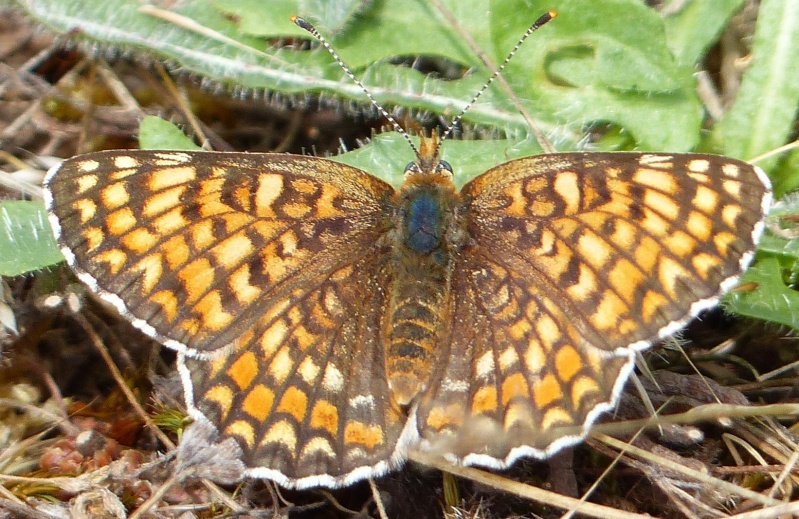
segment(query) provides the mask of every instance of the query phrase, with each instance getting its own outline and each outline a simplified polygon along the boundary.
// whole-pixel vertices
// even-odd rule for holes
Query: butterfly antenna
[[[356,85],[360,87],[371,103],[392,125],[394,129],[402,135],[419,158],[420,152],[411,140],[409,136],[392,115],[377,102],[372,95],[344,62],[328,42],[310,22],[296,15],[291,17],[291,20],[294,24],[308,32],[318,40],[331,55],[336,62]]]
[[[465,115],[480,97],[501,73],[514,56],[526,39],[534,32],[557,16],[557,11],[551,10],[539,17],[527,30],[519,40],[501,64],[488,80],[453,120],[450,125],[446,130],[439,141],[439,145],[450,136],[456,126],[459,125]]]

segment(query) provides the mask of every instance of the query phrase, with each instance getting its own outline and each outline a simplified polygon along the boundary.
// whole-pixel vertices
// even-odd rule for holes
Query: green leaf
[[[339,32],[344,29],[346,25],[353,21],[355,16],[366,11],[372,2],[368,0],[299,0],[299,9],[298,14],[314,23],[317,28],[324,29],[327,34],[334,34]]]
[[[732,15],[739,10],[744,3],[744,0],[695,0],[683,3],[679,11],[664,17],[668,45],[679,64],[694,65],[700,61],[709,47],[716,41]]]
[[[742,278],[741,284],[750,283],[755,283],[756,288],[751,291],[736,291],[729,294],[725,300],[725,308],[737,314],[778,323],[799,329],[799,314],[796,310],[799,306],[799,292],[786,286],[783,277],[783,270],[777,258],[771,257],[766,257],[753,264]]]
[[[744,159],[751,159],[782,145],[793,130],[796,111],[799,106],[799,67],[796,60],[799,55],[799,0],[764,0],[760,6],[752,51],[753,60],[746,72],[734,103],[714,129],[713,135],[716,147],[729,156]],[[777,159],[773,157],[758,164],[768,171]]]
[[[783,266],[799,272],[799,225],[793,222],[795,215],[799,214],[799,192],[784,197],[773,204],[767,220],[770,231],[763,236],[759,245],[759,252],[778,258]]]
[[[139,141],[141,149],[184,150],[202,150],[175,125],[156,116],[146,116],[141,122],[139,130]]]
[[[44,207],[41,202],[25,201],[2,201],[0,206],[0,252],[0,276],[14,276],[41,269],[64,260],[55,241]]]
[[[307,16],[298,10],[298,2],[291,0],[271,0],[267,2],[255,0],[214,0],[213,7],[230,18],[235,17],[239,33],[268,38],[283,35],[295,35],[302,36],[304,32],[298,28],[290,27],[286,23],[292,15]]]
[[[527,108],[546,114],[557,114],[560,120],[587,125],[598,122],[608,122],[624,128],[634,135],[639,150],[686,151],[694,147],[698,141],[702,110],[694,91],[693,67],[679,67],[667,48],[664,23],[655,11],[638,2],[619,0],[600,2],[589,0],[572,0],[558,5],[558,16],[534,36],[536,40],[516,54],[505,75],[520,98],[533,100]],[[493,0],[491,13],[495,32],[493,48],[509,49],[524,29],[524,17],[518,15],[518,2],[511,0]]]
[[[532,41],[519,51],[505,74],[519,99],[547,133],[560,132],[562,150],[574,148],[587,127],[599,123],[624,128],[641,150],[685,151],[697,145],[702,110],[693,90],[692,67],[678,65],[669,54],[664,24],[657,13],[636,0],[564,0],[556,6],[561,14],[534,35]],[[287,0],[236,2],[229,0],[194,0],[181,3],[167,14],[128,0],[16,0],[17,4],[40,23],[80,41],[142,54],[178,65],[182,69],[236,89],[296,94],[326,94],[367,104],[363,92],[349,81],[325,50],[299,51],[274,44],[284,37],[310,37],[287,20],[290,14],[303,14],[300,9],[310,4]],[[377,100],[388,105],[443,114],[456,114],[490,75],[476,53],[441,13],[421,2],[375,1],[365,6],[345,3],[334,24],[343,26],[329,38],[342,57],[363,80]],[[444,0],[460,25],[495,62],[500,62],[532,21],[552,6],[540,0],[520,11],[518,0]],[[491,87],[465,120],[522,136],[530,129],[504,91]],[[447,79],[425,74],[389,60],[410,56],[435,56],[472,72],[461,78]]]
[[[383,2],[375,3],[359,17],[351,19],[345,31],[333,35],[326,31],[325,37],[353,70],[359,70],[380,60],[402,56],[439,56],[463,63],[480,64],[455,32],[433,16],[430,9],[421,2]],[[319,12],[308,14],[298,2],[282,0],[273,3],[256,0],[216,0],[214,5],[229,16],[234,16],[239,20],[241,33],[266,38],[289,34],[312,38],[305,31],[294,26],[289,20],[291,15],[298,15],[315,23],[324,15]],[[334,73],[329,77],[341,77],[341,73],[326,51],[322,51],[320,65]]]
[[[773,204],[767,221],[769,230],[763,237],[758,247],[758,254],[755,262],[742,278],[741,284],[754,283],[755,288],[750,291],[731,292],[725,299],[725,305],[729,310],[742,315],[768,320],[797,328],[799,328],[799,314],[796,310],[799,306],[799,292],[794,288],[799,281],[799,226],[785,216],[793,216],[799,213],[799,196],[792,194]]]
[[[448,161],[453,168],[455,183],[459,187],[473,178],[493,167],[509,160],[537,154],[541,152],[539,145],[532,139],[520,140],[445,141],[442,147],[442,159]],[[337,156],[331,159],[365,170],[398,188],[402,182],[405,168],[415,157],[407,142],[399,133],[392,132],[378,135],[372,139],[370,143],[354,151]],[[418,148],[419,139],[411,138]]]
[[[795,191],[799,188],[799,152],[795,149],[786,155],[784,160],[780,161],[776,169],[769,170],[774,181],[774,194],[777,199],[788,193]]]
[[[286,23],[294,15],[299,16],[311,22],[324,34],[331,39],[354,22],[356,16],[368,12],[372,7],[372,2],[361,0],[271,0],[267,2],[256,0],[214,0],[213,6],[228,17],[235,17],[241,33],[269,39],[279,35],[290,35],[308,36],[304,31]]]

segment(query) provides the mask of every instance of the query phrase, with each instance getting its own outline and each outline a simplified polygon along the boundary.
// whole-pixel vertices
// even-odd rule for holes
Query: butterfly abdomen
[[[398,204],[400,217],[394,238],[396,276],[390,292],[390,307],[386,324],[387,352],[387,375],[394,399],[399,405],[406,405],[424,388],[431,369],[437,358],[436,347],[442,336],[442,323],[446,321],[450,298],[453,251],[459,245],[452,242],[452,227],[459,225],[453,216],[458,197],[451,182],[442,182],[440,177],[428,177],[406,184],[400,193]]]

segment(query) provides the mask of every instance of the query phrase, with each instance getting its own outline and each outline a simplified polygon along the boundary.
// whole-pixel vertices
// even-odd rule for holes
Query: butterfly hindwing
[[[190,404],[191,415],[209,419],[223,435],[236,437],[243,449],[243,460],[253,476],[268,477],[289,486],[342,486],[351,481],[384,473],[400,461],[406,441],[399,444],[405,420],[398,407],[391,404],[385,373],[385,351],[377,331],[384,316],[385,300],[384,292],[372,288],[390,283],[385,255],[370,254],[291,294],[273,306],[230,351],[209,361],[190,359],[180,360],[188,369],[180,370],[187,379],[183,385],[192,388],[194,399]]]
[[[586,428],[620,391],[619,381],[631,369],[632,353],[624,350],[608,352],[588,344],[573,324],[551,300],[550,295],[532,286],[478,245],[461,264],[454,274],[453,286],[457,294],[448,342],[445,367],[433,378],[420,402],[417,416],[424,449],[446,456],[456,463],[504,468],[522,455],[544,458],[565,446],[576,443],[584,436]]]

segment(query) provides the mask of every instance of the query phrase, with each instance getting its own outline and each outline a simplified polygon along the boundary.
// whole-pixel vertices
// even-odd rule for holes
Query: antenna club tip
[[[547,14],[548,14],[551,19],[553,19],[557,17],[558,16],[558,12],[555,10],[549,10]]]
[[[296,15],[291,15],[290,19],[294,24],[303,29],[310,32],[313,28],[311,24],[304,19]]]

